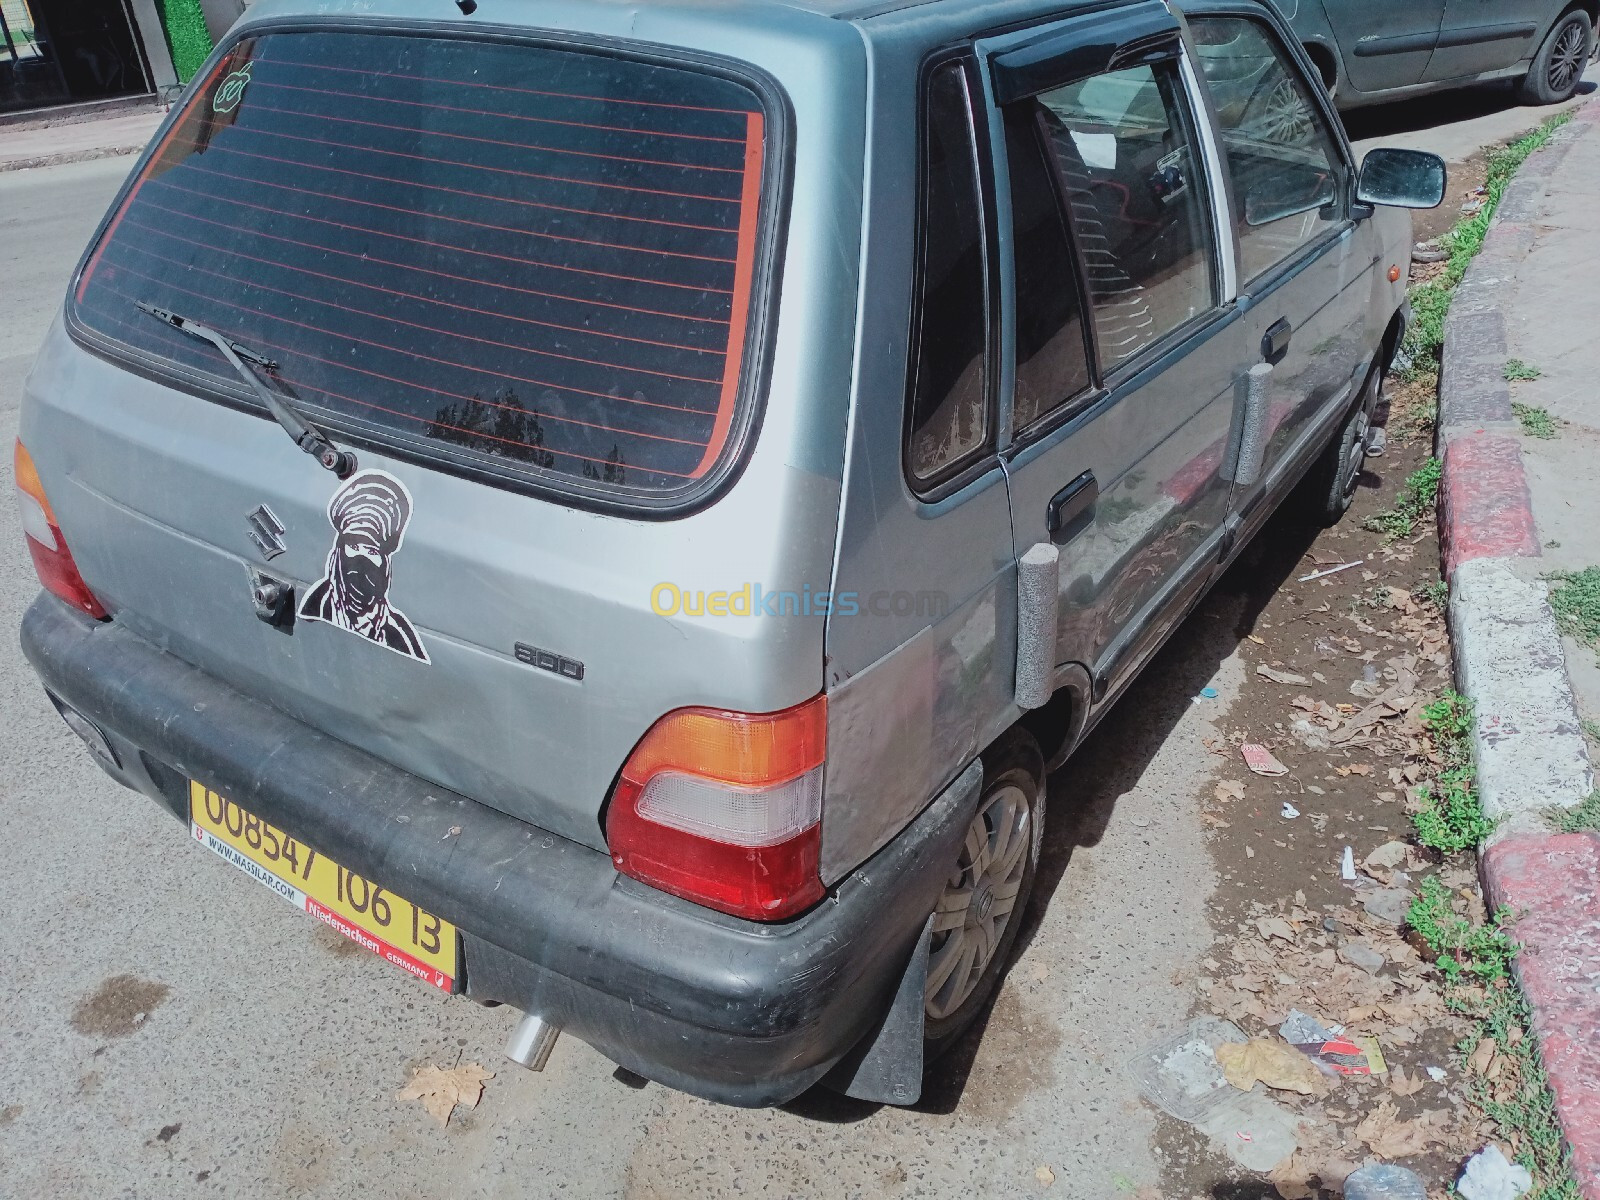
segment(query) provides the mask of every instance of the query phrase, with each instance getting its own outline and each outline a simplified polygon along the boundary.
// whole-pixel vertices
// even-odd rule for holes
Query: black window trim
[[[1356,223],[1352,211],[1356,173],[1353,155],[1343,123],[1337,115],[1326,87],[1320,86],[1321,76],[1305,52],[1302,43],[1264,6],[1220,2],[1188,5],[1184,13],[1185,35],[1197,85],[1206,105],[1206,116],[1216,133],[1230,214],[1237,224],[1241,199],[1236,193],[1227,160],[1225,136],[1215,110],[1215,100],[1192,37],[1192,23],[1209,19],[1241,19],[1263,26],[1276,48],[1299,69],[1302,84],[1312,83],[1306,98],[1321,121],[1341,167],[1338,192],[1332,204],[1339,218],[1328,222],[1328,228],[1264,271],[1247,278],[1244,272],[1242,240],[1234,237],[1238,299],[1260,299],[1325,252]]]
[[[999,289],[993,153],[987,120],[980,120],[979,106],[987,107],[970,46],[964,43],[939,49],[925,57],[918,72],[916,96],[917,126],[916,217],[913,234],[914,263],[906,354],[906,378],[902,422],[901,455],[902,475],[912,493],[925,504],[935,504],[958,492],[993,469],[998,464],[999,430],[997,399],[1000,355]],[[984,441],[928,478],[918,477],[912,469],[912,444],[916,380],[921,342],[923,263],[922,248],[926,222],[928,111],[929,86],[935,73],[953,63],[960,65],[967,102],[968,131],[977,184],[984,264],[986,330],[984,383],[986,426]]]
[[[1087,386],[1061,401],[1024,426],[1012,425],[1010,447],[1021,448],[1043,436],[1077,413],[1091,406],[1106,390],[1093,325],[1092,305],[1087,286],[1087,273],[1078,236],[1070,217],[1070,206],[1063,191],[1059,172],[1055,170],[1047,147],[1041,118],[1036,111],[1031,124],[1031,133],[1041,157],[1074,268],[1073,286],[1077,295],[1080,314],[1080,330],[1089,377]],[[1005,155],[1008,180],[1010,176],[1009,142],[996,148],[996,153]],[[1015,416],[1015,364],[1013,364],[1011,405],[1013,421]],[[1012,306],[1013,326],[1019,319],[1019,302],[1014,294]],[[1012,103],[1023,105],[1033,98],[1029,97]],[[1015,236],[1009,241],[1015,255]],[[1007,211],[1008,222],[1013,212]]]
[[[281,33],[363,33],[479,41],[604,55],[642,63],[704,72],[751,88],[762,105],[768,152],[764,155],[755,262],[740,385],[732,424],[720,461],[696,484],[661,500],[606,492],[580,477],[563,477],[557,484],[457,454],[444,443],[424,450],[411,443],[371,436],[362,427],[314,405],[305,406],[318,423],[353,447],[508,491],[585,510],[646,520],[668,520],[693,515],[719,500],[745,470],[760,432],[771,374],[793,177],[794,115],[787,95],[775,78],[754,64],[722,55],[655,43],[501,24],[371,16],[342,17],[285,16],[238,27],[217,46],[193,78],[202,82],[240,42]],[[76,309],[80,280],[135,185],[194,98],[187,93],[171,110],[117,192],[74,269],[64,303],[64,324],[71,338],[89,352],[146,379],[272,422],[254,394],[229,371],[211,375],[125,344],[86,325]]]

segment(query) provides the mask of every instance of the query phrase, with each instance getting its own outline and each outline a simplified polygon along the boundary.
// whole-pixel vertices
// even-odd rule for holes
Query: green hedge
[[[199,69],[212,50],[213,44],[198,0],[161,0],[161,15],[175,70],[180,81],[186,84]]]

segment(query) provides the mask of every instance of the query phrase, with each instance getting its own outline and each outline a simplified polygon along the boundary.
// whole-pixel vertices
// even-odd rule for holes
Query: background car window
[[[1011,106],[1005,114],[1016,294],[1016,367],[1013,409],[1015,429],[1023,429],[1087,388],[1091,383],[1076,265],[1067,234],[1062,206],[1052,179],[1039,124],[1031,104]]]
[[[1213,255],[1203,185],[1174,67],[1166,63],[1117,71],[1055,89],[1029,101],[1070,209],[1071,223],[1081,251],[1094,314],[1094,331],[1103,369],[1110,371],[1179,325],[1213,305]]]
[[[1237,235],[1242,257],[1242,277],[1246,282],[1277,265],[1331,226],[1343,165],[1321,113],[1303,90],[1300,79],[1267,29],[1255,21],[1241,18],[1200,18],[1192,22],[1200,64],[1216,108],[1235,195]]]
[[[988,309],[982,214],[969,100],[963,66],[950,62],[930,77],[924,134],[919,286],[911,396],[910,471],[918,481],[931,481],[986,444],[988,437],[987,373]]]

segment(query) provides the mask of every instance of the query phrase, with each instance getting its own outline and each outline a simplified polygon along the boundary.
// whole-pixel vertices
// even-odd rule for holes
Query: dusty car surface
[[[1383,375],[1404,330],[1408,207],[1439,202],[1444,165],[1428,154],[1374,150],[1359,176],[1324,87],[1274,9],[1242,0],[1083,6],[1056,2],[516,4],[459,16],[431,0],[319,4],[260,0],[204,68],[107,213],[27,382],[15,461],[25,530],[45,590],[24,618],[23,645],[54,703],[110,775],[171,809],[194,842],[430,986],[524,1011],[507,1053],[536,1068],[564,1029],[642,1076],[731,1104],[778,1104],[819,1082],[871,1100],[915,1101],[925,1062],[970,1025],[1003,972],[1033,880],[1045,817],[1045,782],[1265,520],[1291,496],[1313,520],[1337,521],[1359,483]],[[1260,100],[1287,91],[1296,120]]]
[[[1598,0],[1299,0],[1283,0],[1280,5],[1343,110],[1497,79],[1514,81],[1525,103],[1550,105],[1572,97],[1595,50],[1595,26],[1600,17]]]

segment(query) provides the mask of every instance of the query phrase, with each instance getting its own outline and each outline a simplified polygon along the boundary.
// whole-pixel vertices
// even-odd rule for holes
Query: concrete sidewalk
[[[1491,904],[1513,912],[1518,974],[1533,1011],[1533,1022],[1583,1197],[1600,1200],[1600,920],[1600,834],[1556,835],[1546,813],[1583,802],[1595,786],[1580,713],[1600,717],[1600,675],[1592,651],[1560,637],[1547,597],[1547,574],[1600,563],[1600,339],[1595,338],[1594,271],[1600,260],[1600,229],[1592,214],[1600,179],[1600,104],[1589,103],[1525,164],[1506,190],[1482,250],[1458,288],[1447,320],[1437,440],[1444,469],[1439,511],[1458,687],[1474,701],[1478,785],[1485,812],[1499,823],[1483,849],[1480,868]],[[1558,421],[1559,436],[1548,441],[1525,434],[1512,404],[1545,407]],[[1536,382],[1508,383],[1505,368],[1516,359],[1543,372]]]
[[[144,148],[166,115],[165,106],[153,106],[134,113],[90,119],[75,123],[43,126],[0,126],[0,172],[136,153]]]

